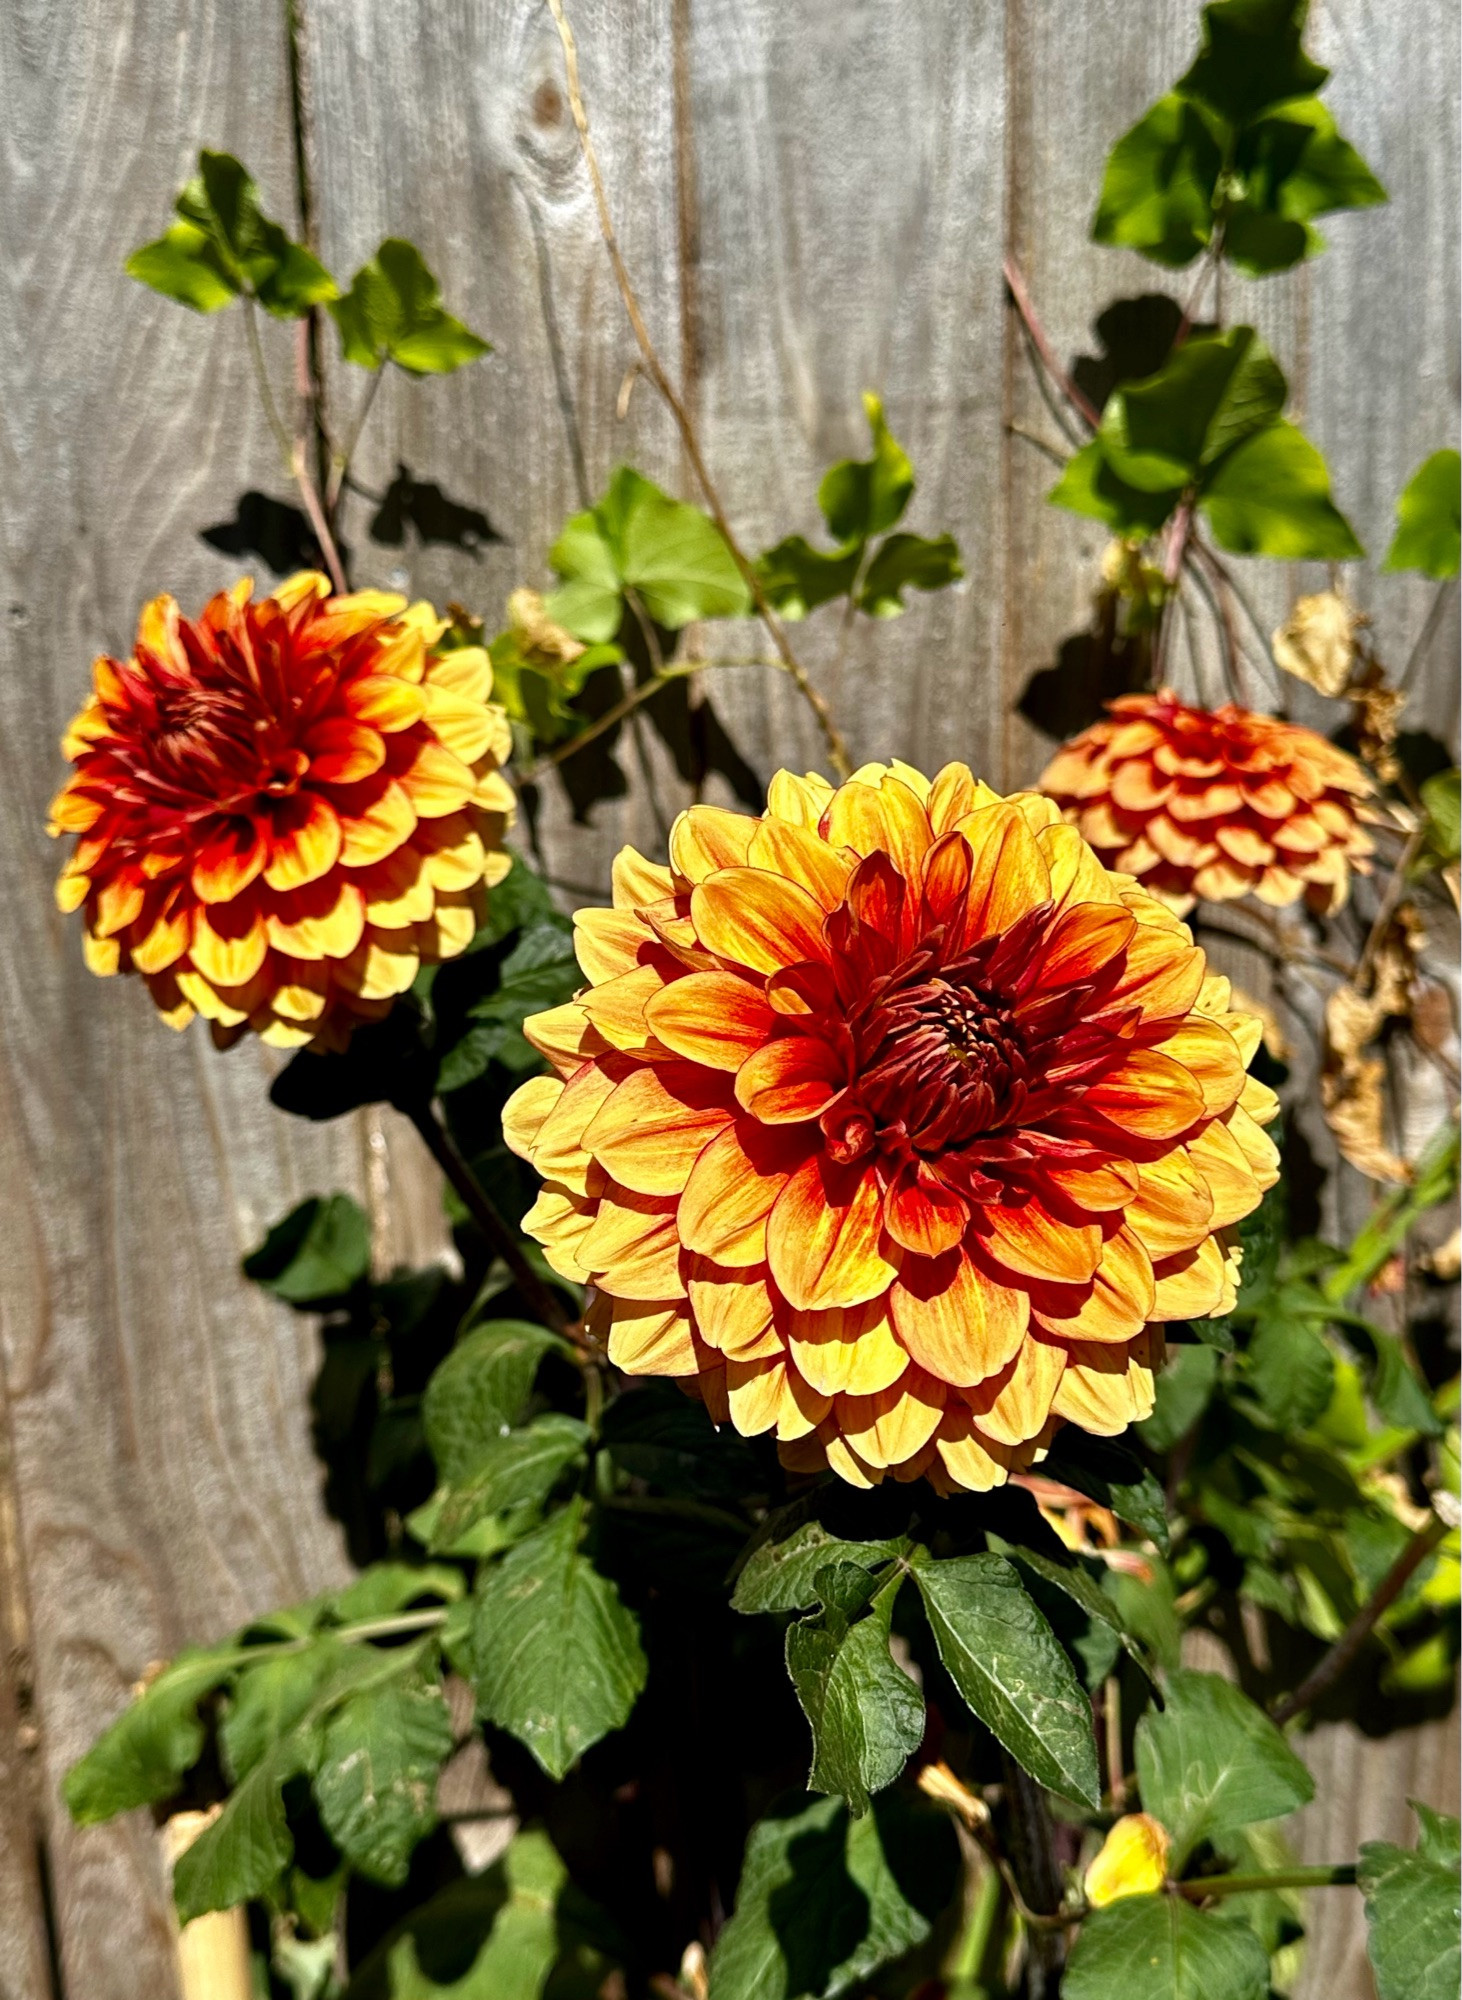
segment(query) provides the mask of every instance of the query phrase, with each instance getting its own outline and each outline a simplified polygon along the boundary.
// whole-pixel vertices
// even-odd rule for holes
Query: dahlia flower
[[[194,623],[165,595],[144,607],[131,659],[98,658],[93,691],[62,745],[76,768],[53,803],[50,832],[80,837],[56,885],[61,910],[84,910],[86,962],[96,973],[139,972],[168,1024],[181,1028],[199,1012],[223,1044],[253,1029],[272,1045],[342,1047],[356,1021],[382,1016],[424,963],[461,953],[477,928],[483,886],[501,879],[510,863],[498,848],[514,799],[499,770],[511,743],[504,713],[489,702],[491,667],[482,649],[436,650],[446,625],[427,606],[373,590],[332,598],[325,577],[305,572],[256,603],[248,579],[213,598]]]
[[[1244,1071],[1260,1035],[1177,919],[1128,877],[1109,874],[1047,799],[999,796],[954,764],[933,780],[900,764],[866,766],[835,791],[822,778],[777,774],[762,818],[696,805],[674,823],[667,868],[625,849],[613,867],[613,908],[580,911],[575,932],[587,989],[526,1025],[553,1070],[522,1085],[505,1110],[505,1136],[545,1180],[526,1224],[558,1271],[595,1289],[589,1317],[622,1370],[678,1377],[742,1433],[774,1432],[785,1463],[866,1484],[893,1475],[982,1490],[1034,1461],[1061,1419],[1110,1435],[1150,1412],[1163,1320],[1219,1314],[1232,1303],[1237,1256],[1226,1234],[1277,1177],[1276,1152],[1260,1127],[1276,1100]]]
[[[1166,690],[1124,696],[1107,705],[1111,719],[1097,722],[1060,750],[1039,780],[1038,789],[1056,801],[1107,865],[1137,877],[1145,889],[1181,917],[1200,899],[1224,902],[1252,893],[1273,906],[1304,901],[1319,914],[1334,913],[1348,898],[1351,869],[1366,873],[1373,846],[1362,825],[1373,784],[1357,762],[1313,731],[1229,704],[1213,712],[1185,705]]]

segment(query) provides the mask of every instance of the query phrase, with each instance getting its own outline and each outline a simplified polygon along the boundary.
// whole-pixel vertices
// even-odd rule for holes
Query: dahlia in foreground
[[[1277,1177],[1276,1153],[1259,1125],[1276,1109],[1272,1095],[1244,1072],[1260,1035],[1178,921],[1128,877],[1109,874],[1048,800],[999,797],[956,764],[929,780],[900,764],[867,766],[841,787],[780,772],[761,819],[694,806],[672,828],[669,869],[625,850],[614,866],[614,907],[578,914],[581,997],[530,1021],[526,1032],[556,1071],[525,1083],[504,1113],[507,1139],[545,1178],[527,1224],[559,1272],[596,1288],[589,1317],[623,1370],[680,1377],[744,1434],[773,1431],[787,1465],[835,1471],[856,1484],[928,1474],[942,1487],[987,1488],[1036,1459],[1060,1419],[1111,1435],[1149,1412],[1164,1320],[1222,1313],[1232,1302],[1237,1255],[1224,1236]]]
[[[1344,906],[1352,868],[1365,873],[1373,846],[1361,824],[1372,785],[1359,763],[1312,731],[1228,704],[1214,712],[1183,705],[1169,689],[1155,694],[1133,694],[1108,704],[1108,715],[1063,747],[1039,780],[1039,789],[1057,802],[1106,864],[1138,878],[1145,890],[1182,916],[1200,899],[1225,902],[1251,893],[1277,907],[1303,900],[1320,915]]]
[[[253,1029],[272,1045],[342,1047],[356,1021],[383,1016],[423,964],[461,953],[477,928],[483,887],[501,879],[510,862],[499,850],[514,798],[499,770],[511,744],[504,711],[490,703],[491,667],[482,649],[436,650],[446,627],[428,606],[372,590],[331,598],[325,577],[305,572],[256,603],[248,579],[213,598],[194,623],[165,595],[145,607],[130,660],[97,659],[91,696],[62,743],[76,769],[54,801],[50,831],[80,836],[56,886],[60,908],[84,910],[86,961],[95,973],[140,972],[168,1024],[181,1028],[199,1012],[224,1044]]]

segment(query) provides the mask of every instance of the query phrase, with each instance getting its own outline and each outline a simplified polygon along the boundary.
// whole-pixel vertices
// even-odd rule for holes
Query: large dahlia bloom
[[[596,1289],[589,1315],[621,1369],[680,1377],[743,1433],[775,1432],[785,1462],[867,1484],[891,1473],[981,1490],[1035,1460],[1059,1419],[1112,1435],[1150,1411],[1163,1320],[1216,1314],[1231,1304],[1236,1257],[1224,1237],[1276,1178],[1276,1153],[1260,1126],[1276,1104],[1244,1070],[1259,1037],[1177,919],[1127,877],[1109,874],[1047,799],[999,797],[956,764],[929,780],[901,765],[868,765],[835,791],[821,779],[779,773],[761,819],[698,805],[676,820],[667,869],[626,850],[614,865],[614,908],[581,911],[576,936],[587,989],[526,1028],[555,1070],[523,1085],[504,1114],[508,1140],[545,1178],[527,1223],[557,1270]]]
[[[144,607],[131,659],[98,658],[93,692],[62,743],[76,769],[53,803],[51,831],[80,836],[56,886],[60,908],[84,910],[86,961],[95,973],[139,972],[167,1022],[178,1028],[202,1013],[222,1043],[255,1029],[272,1045],[341,1047],[356,1021],[382,1016],[423,964],[462,952],[476,929],[483,886],[502,878],[509,861],[499,850],[514,798],[499,769],[511,744],[504,711],[490,703],[491,667],[481,648],[437,651],[446,624],[427,606],[373,590],[332,598],[325,577],[306,572],[256,603],[248,579],[212,599],[194,623],[165,595]]]
[[[1351,869],[1367,873],[1372,844],[1361,823],[1372,784],[1357,762],[1313,731],[1229,704],[1213,712],[1185,705],[1168,690],[1125,696],[1107,705],[1110,720],[1099,721],[1062,748],[1039,780],[1039,789],[1058,803],[1107,865],[1124,871],[1181,916],[1199,899],[1224,902],[1252,893],[1273,906],[1305,902],[1319,914],[1334,913],[1347,900]]]

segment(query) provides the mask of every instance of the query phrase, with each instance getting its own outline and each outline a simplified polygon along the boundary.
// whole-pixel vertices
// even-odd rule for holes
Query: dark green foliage
[[[1422,1830],[1416,1849],[1409,1852],[1386,1842],[1369,1842],[1360,1849],[1359,1884],[1365,1900],[1370,1955],[1379,2000],[1451,2000],[1462,1972],[1462,1948],[1459,1943],[1462,1901],[1459,1892],[1459,1821],[1412,1801]]]

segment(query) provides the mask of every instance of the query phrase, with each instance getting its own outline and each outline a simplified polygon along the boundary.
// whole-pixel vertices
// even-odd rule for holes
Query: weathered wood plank
[[[168,12],[94,4],[58,12],[23,0],[0,19],[8,126],[0,179],[6,236],[0,315],[7,393],[0,400],[0,552],[6,610],[0,689],[0,902],[6,939],[0,1055],[0,1324],[30,1603],[49,1842],[65,1974],[71,1993],[109,2000],[173,1990],[172,1943],[149,1824],[74,1831],[56,1796],[63,1770],[115,1713],[146,1663],[342,1574],[338,1537],[322,1511],[305,1410],[316,1350],[309,1327],[255,1297],[236,1274],[239,1256],[288,1202],[315,1187],[360,1183],[359,1130],[291,1131],[265,1101],[269,1065],[252,1049],[218,1059],[198,1032],[171,1039],[136,986],[105,988],[83,970],[76,926],[55,914],[48,891],[58,856],[42,833],[48,799],[60,776],[56,738],[84,692],[93,653],[127,648],[140,600],[165,586],[192,604],[237,573],[235,562],[201,547],[197,531],[228,516],[242,487],[279,485],[253,396],[238,315],[204,323],[123,278],[125,252],[157,231],[200,143],[231,146],[253,163],[271,209],[293,211],[283,10],[188,0]]]
[[[0,1370],[0,2000],[51,2000],[44,1890],[40,1862],[41,1818],[35,1768],[36,1729],[30,1715],[33,1673],[29,1606],[24,1581],[15,1475],[3,1374]]]

